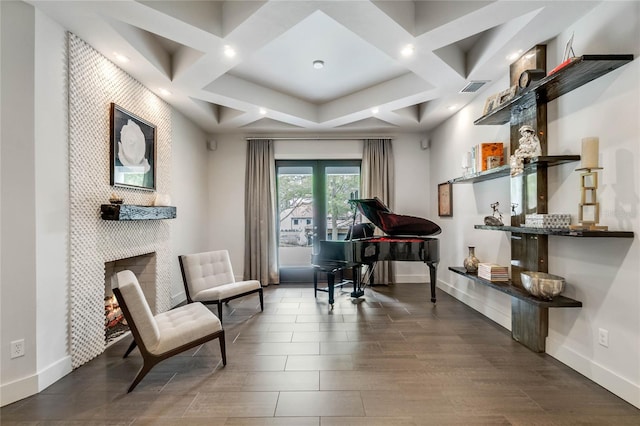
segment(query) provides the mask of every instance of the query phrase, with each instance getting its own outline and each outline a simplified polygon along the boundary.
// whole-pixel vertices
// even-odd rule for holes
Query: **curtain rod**
[[[260,140],[264,139],[281,140],[351,140],[374,139],[394,139],[394,136],[387,136],[383,137],[379,136],[358,136],[354,137],[350,136],[351,137],[246,137],[245,140],[253,140],[257,139]]]

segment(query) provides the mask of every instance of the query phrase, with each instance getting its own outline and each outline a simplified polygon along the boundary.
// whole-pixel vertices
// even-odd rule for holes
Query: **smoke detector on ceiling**
[[[484,81],[476,80],[472,80],[467,83],[460,91],[460,93],[474,93],[476,92],[487,83],[490,81],[486,80],[482,80]]]

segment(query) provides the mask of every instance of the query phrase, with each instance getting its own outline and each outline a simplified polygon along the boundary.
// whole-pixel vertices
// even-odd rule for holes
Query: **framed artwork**
[[[156,126],[111,102],[110,121],[110,183],[114,186],[136,188],[146,190],[155,190],[156,134]]]
[[[448,182],[438,184],[438,215],[442,217],[449,217],[453,215],[452,204],[452,184]]]

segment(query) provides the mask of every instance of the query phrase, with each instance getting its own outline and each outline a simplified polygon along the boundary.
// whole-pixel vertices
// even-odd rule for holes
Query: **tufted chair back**
[[[124,298],[119,303],[125,303],[136,326],[142,340],[147,348],[152,351],[158,345],[160,338],[160,331],[153,315],[143,293],[136,276],[131,270],[124,270],[117,273],[111,283],[113,289],[118,289]]]
[[[231,300],[258,292],[261,310],[263,310],[263,292],[261,284],[258,280],[249,280],[235,281],[230,258],[228,250],[217,250],[212,251],[182,255],[178,256],[188,303],[197,302],[218,305],[218,318],[222,319],[223,309],[223,304],[227,304]]]
[[[234,276],[228,250],[218,250],[214,251],[186,255],[182,257],[182,264],[189,292],[191,295],[195,295],[206,289],[236,282]]]

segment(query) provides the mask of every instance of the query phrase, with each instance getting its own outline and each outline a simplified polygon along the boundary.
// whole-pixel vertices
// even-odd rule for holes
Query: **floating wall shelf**
[[[536,100],[540,103],[548,102],[624,65],[633,60],[633,54],[614,54],[612,55],[583,55],[567,65],[552,75],[548,75],[509,101],[476,120],[473,124],[480,125],[498,125],[510,122],[512,109],[518,108],[523,109],[536,106]]]
[[[176,218],[176,207],[172,206],[148,206],[119,204],[101,204],[101,218],[104,220],[120,221],[143,220],[152,220],[171,219]]]
[[[475,183],[498,178],[510,175],[510,165],[504,165],[499,167],[485,171],[471,174],[466,176],[455,178],[450,180],[449,183]],[[555,166],[566,163],[580,161],[580,155],[563,155],[561,156],[542,156],[530,158],[525,160],[525,170],[534,166]]]
[[[525,234],[547,235],[571,237],[605,238],[634,238],[634,232],[630,231],[607,231],[571,229],[541,228],[510,226],[499,226],[475,225],[474,229],[494,230]]]
[[[464,267],[448,267],[449,270],[479,283],[490,287],[533,305],[541,307],[582,307],[582,302],[559,295],[553,298],[553,300],[546,300],[535,297],[530,294],[525,290],[515,286],[510,281],[506,282],[500,282],[492,281],[481,278],[476,274],[471,274],[467,273]]]

